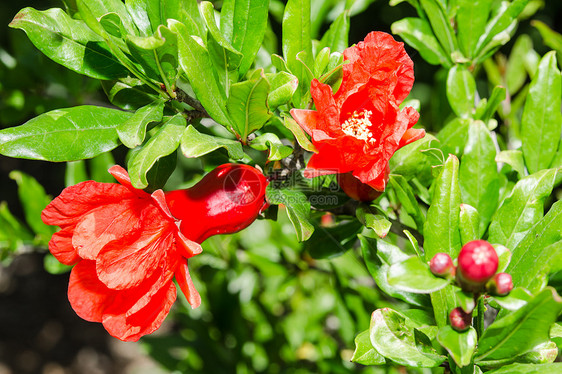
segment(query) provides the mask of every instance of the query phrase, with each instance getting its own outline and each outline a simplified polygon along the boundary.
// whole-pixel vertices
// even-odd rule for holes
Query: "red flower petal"
[[[406,131],[400,141],[399,148],[411,143],[417,140],[422,139],[425,135],[425,130],[421,129],[415,129],[411,128]]]
[[[312,131],[318,128],[318,112],[313,110],[295,109],[291,109],[290,114],[300,126],[310,135],[312,135]]]
[[[49,250],[58,261],[66,265],[73,265],[80,260],[80,258],[72,244],[72,238],[74,227],[69,226],[53,234],[53,235],[49,243]]]
[[[192,308],[196,308],[200,306],[201,302],[201,298],[193,283],[189,273],[187,260],[182,260],[177,268],[175,273],[175,277],[177,281],[179,286]]]
[[[97,278],[95,266],[95,261],[82,260],[75,265],[71,272],[69,281],[68,296],[69,301],[72,307],[79,316],[87,321],[96,322],[101,322],[104,310],[113,303],[116,292],[109,289]]]

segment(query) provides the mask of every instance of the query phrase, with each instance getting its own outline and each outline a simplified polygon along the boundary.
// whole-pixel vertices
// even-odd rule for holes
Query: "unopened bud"
[[[486,287],[488,291],[492,294],[499,296],[503,296],[508,295],[513,288],[512,278],[510,274],[504,273],[498,273],[487,283]]]
[[[466,313],[461,307],[457,307],[450,312],[449,317],[450,322],[453,329],[460,332],[467,330],[471,326],[472,320],[472,313]]]
[[[441,277],[454,277],[455,273],[455,267],[452,259],[448,254],[444,253],[438,253],[430,260],[430,269],[432,273],[436,276]]]
[[[496,272],[498,268],[498,257],[496,252],[492,246],[485,240],[475,240],[464,245],[459,254],[458,261],[458,269],[457,273],[459,282],[462,288],[466,290],[475,292],[480,290],[485,284]]]

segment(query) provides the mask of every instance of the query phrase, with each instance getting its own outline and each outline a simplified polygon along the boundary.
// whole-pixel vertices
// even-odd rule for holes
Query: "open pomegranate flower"
[[[314,79],[311,84],[311,94],[317,110],[292,109],[291,114],[296,121],[311,137],[317,151],[310,159],[307,166],[317,171],[308,175],[343,173],[350,173],[360,181],[379,191],[384,191],[388,178],[388,162],[397,149],[425,136],[425,130],[411,128],[419,120],[419,114],[412,106],[400,110],[399,106],[409,93],[414,82],[413,63],[407,54],[402,43],[396,42],[391,35],[381,32],[373,32],[368,34],[364,41],[344,51],[343,77],[341,85],[337,92],[333,94],[331,87]]]
[[[70,304],[79,316],[89,321],[101,322],[111,335],[125,341],[135,341],[159,328],[176,298],[176,287],[173,282],[173,277],[193,308],[200,306],[201,299],[191,280],[187,265],[187,259],[201,252],[201,246],[187,238],[179,231],[179,222],[170,213],[162,189],[150,194],[132,187],[128,174],[121,166],[114,166],[109,171],[121,184],[86,181],[67,188],[45,208],[41,216],[44,223],[61,227],[60,231],[54,234],[49,244],[50,251],[61,263],[74,266],[70,276],[68,294]]]

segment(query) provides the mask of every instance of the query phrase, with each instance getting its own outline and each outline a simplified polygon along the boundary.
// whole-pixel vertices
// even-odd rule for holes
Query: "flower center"
[[[363,141],[371,143],[375,141],[372,137],[372,133],[369,128],[373,125],[369,119],[373,113],[369,110],[365,110],[360,112],[356,111],[342,124],[342,131],[346,134],[354,137]]]
[[[480,265],[488,262],[490,257],[487,250],[484,248],[476,248],[473,254],[473,260],[476,265]]]

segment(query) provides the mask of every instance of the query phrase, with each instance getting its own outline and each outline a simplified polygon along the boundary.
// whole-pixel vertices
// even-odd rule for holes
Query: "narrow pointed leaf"
[[[181,149],[184,156],[191,158],[200,157],[220,148],[224,148],[228,153],[230,158],[238,160],[243,158],[244,154],[241,143],[238,141],[209,135],[198,132],[192,125],[189,125],[183,134],[181,140]]]

